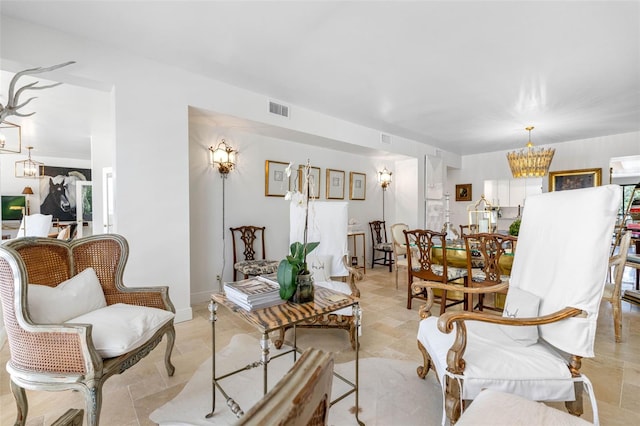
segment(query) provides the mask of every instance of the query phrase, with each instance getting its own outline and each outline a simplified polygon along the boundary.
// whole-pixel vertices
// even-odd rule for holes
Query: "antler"
[[[22,103],[19,103],[19,96],[26,90],[39,90],[54,87],[63,83],[56,83],[37,87],[38,81],[26,85],[15,91],[15,86],[19,78],[25,75],[32,75],[55,70],[75,63],[75,61],[70,61],[49,67],[41,67],[24,70],[15,74],[10,83],[9,88],[7,104],[5,107],[0,102],[0,124],[9,116],[14,115],[21,117],[26,117],[35,114],[35,112],[24,114],[18,112],[18,110],[26,105],[35,98],[34,96]]]

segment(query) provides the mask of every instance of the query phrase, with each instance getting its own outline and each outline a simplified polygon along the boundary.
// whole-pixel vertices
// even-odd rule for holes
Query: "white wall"
[[[614,157],[640,154],[640,132],[629,133],[567,142],[543,146],[555,148],[555,153],[549,171],[558,171],[579,169],[602,168],[602,184],[609,184],[609,159]],[[449,169],[446,186],[450,194],[455,194],[455,185],[471,183],[474,203],[483,195],[484,180],[501,179],[512,179],[506,156],[506,151],[466,156],[462,157],[462,169]],[[467,224],[466,208],[469,202],[456,202],[452,195],[451,206],[451,221],[458,230],[458,224]],[[548,192],[548,175],[542,181],[542,192]]]

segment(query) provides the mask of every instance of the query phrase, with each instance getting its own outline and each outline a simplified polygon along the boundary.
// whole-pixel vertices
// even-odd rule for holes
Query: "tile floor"
[[[194,305],[194,319],[176,325],[177,337],[172,359],[176,367],[175,376],[168,378],[163,364],[164,342],[149,356],[123,374],[109,379],[104,388],[101,425],[153,425],[148,417],[151,412],[176,396],[198,367],[211,353],[211,331],[206,304]],[[602,303],[596,340],[596,358],[584,360],[582,371],[589,376],[595,387],[602,425],[627,425],[640,423],[640,311],[640,307],[623,302],[623,342],[616,344],[614,340],[611,309],[608,304]],[[364,280],[358,284],[362,292],[361,303],[363,310],[363,335],[361,339],[361,358],[371,356],[415,360],[417,366],[421,359],[415,341],[418,324],[418,300],[411,311],[406,309],[406,277],[401,276],[399,289],[395,289],[394,274],[378,265],[374,270],[368,270]],[[81,408],[85,405],[79,392],[28,392],[29,410],[27,426],[49,425],[70,407]],[[321,343],[323,347],[336,352],[336,362],[350,361],[352,355],[346,333],[338,330],[299,330],[299,339],[302,347],[307,342]],[[0,353],[0,425],[10,425],[15,419],[15,407],[4,366],[10,354],[6,343]],[[235,333],[256,333],[251,327],[221,308],[217,325],[217,347],[224,347]],[[630,288],[634,275],[628,268],[625,278],[625,287]],[[591,411],[586,400],[584,418],[591,420]]]

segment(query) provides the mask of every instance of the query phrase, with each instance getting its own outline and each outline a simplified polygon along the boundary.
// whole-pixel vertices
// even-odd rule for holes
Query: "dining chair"
[[[622,326],[621,293],[621,286],[629,249],[631,237],[631,232],[627,231],[621,236],[617,254],[610,257],[609,264],[610,268],[613,268],[612,280],[606,283],[603,295],[603,300],[608,301],[611,305],[613,313],[614,328],[615,340],[617,343],[621,342]]]
[[[424,378],[432,366],[444,393],[443,424],[446,416],[453,425],[467,406],[484,389],[493,389],[537,401],[563,401],[569,413],[578,416],[583,413],[583,393],[586,389],[591,402],[594,423],[598,423],[597,405],[591,382],[580,370],[583,357],[593,357],[599,307],[603,295],[615,218],[621,201],[621,188],[615,184],[591,188],[551,192],[529,197],[524,209],[510,281],[481,289],[469,287],[462,290],[469,293],[490,292],[508,289],[503,316],[480,312],[449,311],[438,317],[431,316],[429,310],[433,301],[433,291],[428,292],[430,299],[421,310],[417,338],[424,363],[417,368],[418,377]],[[429,287],[449,289],[455,286],[429,282],[413,284],[416,290]],[[582,210],[576,215],[576,206],[598,206]]]
[[[389,272],[392,272],[393,264],[393,247],[392,243],[389,243],[387,239],[385,221],[376,220],[369,223],[371,233],[372,245],[372,269],[376,263],[389,267]],[[381,253],[381,257],[376,257],[376,253]]]
[[[244,279],[252,276],[275,273],[278,269],[279,261],[266,259],[265,246],[265,227],[253,226],[249,225],[247,226],[231,227],[233,247],[234,281],[237,281],[237,272],[242,273]]]
[[[462,237],[465,235],[474,234],[478,232],[478,228],[476,224],[473,224],[469,225],[459,225],[460,229],[460,236]]]
[[[412,251],[412,255],[407,257],[408,263],[408,284],[407,309],[411,309],[413,299],[428,300],[431,288],[425,288],[417,289],[412,285],[415,279],[443,284],[462,281],[455,287],[465,287],[467,282],[467,269],[449,266],[447,264],[446,234],[430,230],[415,229],[403,231],[406,245]],[[463,302],[467,310],[468,299],[465,295],[457,292],[448,290],[436,291],[440,305],[440,314],[444,313],[447,308]],[[436,262],[433,255],[436,249],[442,251],[441,264]],[[454,300],[448,305],[447,300]]]
[[[489,233],[478,233],[470,235],[463,235],[467,260],[467,273],[469,278],[468,287],[475,288],[487,287],[509,281],[509,275],[507,269],[507,263],[512,263],[518,237],[508,235]],[[493,293],[494,301],[493,306],[484,306],[484,293],[478,293],[478,302],[474,309],[481,311],[485,308],[502,312],[501,308],[497,306],[497,294],[507,294],[506,289],[499,292]]]
[[[394,257],[395,271],[395,281],[396,289],[398,289],[398,271],[401,266],[408,270],[407,248],[406,250],[404,231],[409,229],[408,225],[401,223],[397,223],[392,225],[390,230],[392,239]]]

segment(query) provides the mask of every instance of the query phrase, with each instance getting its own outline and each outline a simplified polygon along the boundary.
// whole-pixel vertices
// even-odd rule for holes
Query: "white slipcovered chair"
[[[45,215],[37,213],[31,215],[23,216],[17,235],[17,237],[47,237],[50,231],[53,217],[52,215]]]
[[[589,391],[595,421],[597,425],[597,408],[589,380],[580,372],[581,358],[594,356],[594,344],[599,306],[607,273],[610,243],[621,192],[619,187],[612,185],[593,188],[549,193],[527,198],[518,240],[518,248],[509,282],[481,289],[464,289],[471,294],[509,288],[503,316],[476,312],[447,312],[438,318],[429,316],[433,288],[449,288],[448,284],[416,283],[419,288],[427,287],[428,299],[420,313],[422,317],[418,333],[418,345],[423,355],[424,365],[417,368],[418,375],[423,378],[433,366],[444,391],[444,409],[451,422],[457,422],[466,401],[474,400],[483,387],[518,395],[534,401],[564,401],[569,413],[581,415],[583,386]]]
[[[315,285],[358,297],[360,292],[355,283],[363,275],[356,269],[348,266],[348,202],[324,202],[314,201],[309,204],[308,229],[307,242],[320,242],[317,248],[307,256],[308,269],[312,272]],[[296,325],[300,327],[340,328],[348,331],[352,347],[355,349],[355,336],[356,330],[352,307],[348,307]],[[305,221],[305,210],[293,201],[290,207],[290,242],[303,241],[303,237]],[[285,329],[281,329],[280,337],[275,341],[275,345],[278,349],[283,343]]]

